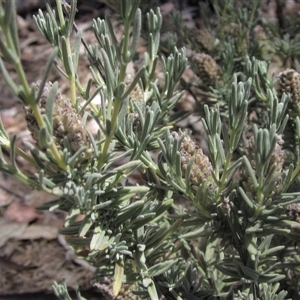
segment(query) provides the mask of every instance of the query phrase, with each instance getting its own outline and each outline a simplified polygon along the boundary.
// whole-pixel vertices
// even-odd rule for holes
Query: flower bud
[[[273,175],[280,173],[282,173],[283,169],[284,162],[285,152],[282,148],[283,140],[278,136],[275,147],[271,155],[267,170],[265,170],[265,176],[269,176],[271,171]],[[256,166],[255,153],[256,149],[254,137],[252,136],[249,141],[248,147],[245,149],[246,155],[253,169],[256,170]],[[250,192],[256,193],[256,189],[253,184],[249,176],[244,171],[244,176],[245,180],[244,185],[246,190]],[[272,192],[272,195],[276,193],[280,189],[281,179],[281,175],[277,180],[275,187]],[[272,168],[275,166],[273,170]]]
[[[292,217],[292,219],[300,223],[300,203],[292,203],[294,204],[290,204],[286,206],[286,212],[287,216]]]
[[[210,55],[204,54],[197,54],[193,56],[194,69],[195,73],[206,86],[215,86],[218,81],[220,81],[220,69],[216,62]]]
[[[72,106],[71,102],[58,92],[55,96],[53,107],[53,139],[58,149],[61,150],[65,147],[64,142],[65,138],[69,140],[71,156],[83,146],[87,146],[89,150],[83,153],[80,162],[91,158],[91,153],[89,137],[85,125],[81,122],[81,117]],[[34,139],[38,141],[37,133],[39,128],[32,110],[29,106],[25,106],[26,122],[27,120],[28,127]],[[51,90],[52,83],[46,83],[38,103],[42,115],[46,115],[46,106],[50,90]],[[36,88],[37,92],[41,82],[37,82]],[[40,150],[46,150],[45,148]]]
[[[129,95],[132,100],[135,101],[141,102],[145,99],[144,98],[143,92],[139,84],[136,84],[133,89],[130,93]],[[124,81],[125,85],[125,88],[128,89],[128,88],[133,81],[132,75],[130,74],[126,74]]]
[[[279,74],[278,77],[279,78],[277,91],[278,93],[278,97],[281,98],[283,93],[290,95],[290,100],[288,104],[288,112],[292,117],[296,115],[299,115],[300,111],[300,74],[294,70],[292,69],[287,69]]]
[[[211,52],[215,47],[217,43],[217,41],[213,35],[205,28],[201,29],[190,29],[188,32],[188,34],[190,38],[195,44],[199,52],[211,53]]]
[[[189,137],[191,136],[186,136],[183,140],[181,144],[180,150],[181,162],[181,168],[183,173],[185,174],[187,167],[188,163],[192,157],[194,157],[194,161],[192,165],[190,176],[190,181],[193,185],[198,186],[204,182],[205,182],[207,178],[211,176],[212,170],[212,166],[207,156],[203,152],[198,143],[194,140]]]

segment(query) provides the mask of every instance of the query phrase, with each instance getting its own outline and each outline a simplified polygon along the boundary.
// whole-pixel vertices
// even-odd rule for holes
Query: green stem
[[[262,191],[264,180],[262,173],[261,175],[258,179],[258,185],[256,195],[257,193],[257,200],[260,205],[261,205],[264,199],[264,195],[263,195]]]
[[[21,172],[20,170],[16,169],[12,166],[8,165],[3,166],[3,167],[7,173],[13,175],[15,178],[24,183],[28,186],[30,186],[35,189],[40,190],[41,190],[41,187],[39,183],[31,179],[26,175]],[[48,192],[46,193],[52,194],[51,190],[47,189],[43,189],[43,191]]]
[[[75,77],[76,76],[72,75],[68,77],[70,84],[70,90],[71,102],[73,107],[76,107],[77,98],[76,95],[76,84]],[[70,45],[69,42],[68,45]]]
[[[299,163],[294,170],[291,177],[291,181],[289,182],[293,182],[298,175],[299,175],[300,169],[300,163]]]
[[[20,58],[18,58],[13,64],[21,84],[24,90],[24,93],[28,104],[32,109],[39,128],[45,127],[45,125],[39,107],[32,94],[31,89],[28,83]],[[49,147],[58,164],[64,171],[67,167],[54,142],[52,136]],[[7,47],[13,51],[17,54],[17,51],[14,46],[13,40],[11,35],[13,31],[5,30],[4,32],[7,44]]]
[[[225,186],[226,182],[226,181],[228,170],[230,166],[232,157],[232,153],[231,152],[227,154],[224,166],[222,175],[220,181],[220,182],[215,198],[215,202],[218,201],[219,198],[221,193]]]
[[[18,171],[18,172],[13,174],[13,176],[19,180],[27,185],[28,185],[34,188],[39,190],[41,188],[39,184],[36,182],[32,180],[22,173]]]
[[[52,136],[49,137],[51,138],[49,148],[57,163],[61,169],[65,170],[69,169],[68,168],[63,158],[59,152],[55,144]],[[38,124],[39,128],[45,127],[45,126],[40,110],[38,105],[34,101],[34,105],[30,105],[33,111],[33,113]],[[26,98],[29,99],[31,95],[28,95],[30,96]]]
[[[74,74],[68,74],[68,79],[70,83],[70,94],[72,106],[73,106],[75,109],[77,100],[76,93],[76,79]],[[66,36],[67,54],[67,55],[70,59],[72,56],[72,52],[70,40],[69,36]],[[72,61],[72,60],[73,59],[69,60]]]
[[[114,106],[112,115],[111,120],[111,128],[109,133],[106,137],[102,150],[101,154],[98,161],[98,168],[100,169],[104,164],[107,156],[108,150],[115,133],[118,115],[121,107],[122,103],[120,99],[115,98],[113,101],[114,102]],[[120,69],[118,81],[120,83],[124,81],[126,74],[127,60],[127,56],[129,44],[130,32],[131,23],[129,20],[125,20],[124,25],[124,34],[123,32],[124,42],[120,62]]]
[[[14,150],[16,153],[18,155],[28,162],[30,163],[30,165],[37,167],[38,167],[38,166],[34,160],[29,156],[21,149],[17,148],[14,149]]]
[[[66,40],[67,52],[67,56],[70,58],[72,58],[72,52],[70,38],[70,34],[65,32],[66,29],[66,25],[65,18],[63,13],[62,2],[61,0],[56,0],[58,15],[60,23],[61,28]],[[68,79],[70,83],[70,94],[72,106],[75,108],[76,106],[76,79],[74,74],[68,74]],[[72,59],[70,59],[70,60],[72,64]]]
[[[121,103],[120,99],[115,99],[115,103],[112,116],[111,123],[111,129],[109,133],[106,137],[101,153],[98,160],[98,168],[100,169],[104,164],[106,160],[107,155],[110,144],[114,136],[116,127],[118,114],[121,107]]]
[[[27,81],[26,76],[22,67],[21,63],[20,58],[18,55],[16,55],[17,59],[18,60],[14,61],[14,66],[17,73],[20,81],[24,89],[25,95],[27,96],[31,94],[31,91],[29,85]],[[7,48],[11,50],[13,53],[17,54],[17,49],[15,49],[15,47],[12,36],[12,31],[8,28],[3,28],[3,30],[6,40]],[[33,102],[30,96],[30,99],[27,100],[32,102]],[[31,105],[31,104],[29,101],[29,105]]]
[[[121,61],[120,71],[119,76],[119,83],[124,81],[126,74],[126,70],[127,64],[128,62],[124,60],[126,58],[127,61],[127,57],[129,42],[130,32],[131,22],[130,22],[127,20],[126,19],[124,26],[124,35],[123,33],[124,39],[124,45],[122,51],[122,55],[123,61]]]
[[[56,3],[58,15],[62,31],[64,32],[65,28],[66,28],[66,25],[64,16],[63,11],[62,4],[61,0],[56,0]]]
[[[148,90],[149,92],[151,80],[151,76],[149,76],[149,79],[148,77],[145,83],[144,94],[147,94]],[[150,65],[149,69],[150,71],[149,73],[150,75],[153,71],[154,66],[153,61],[150,57],[151,62],[150,60]]]

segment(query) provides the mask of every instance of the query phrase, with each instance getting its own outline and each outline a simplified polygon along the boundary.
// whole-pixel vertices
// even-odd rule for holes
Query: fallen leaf
[[[34,225],[27,226],[20,236],[15,236],[16,239],[30,239],[30,240],[43,238],[49,240],[57,238],[59,230],[56,228],[51,226],[43,225],[36,225],[32,224]]]
[[[27,206],[23,204],[18,201],[14,201],[9,205],[4,214],[5,218],[10,219],[8,220],[14,221],[20,223],[29,223],[36,219],[38,216],[38,214],[34,208],[32,207]]]
[[[0,229],[1,227],[0,234],[0,247],[2,247],[8,240],[16,237],[17,236],[22,236],[22,235],[24,231],[27,226],[27,224],[22,224],[15,222],[9,222],[5,219],[4,218],[0,218]]]

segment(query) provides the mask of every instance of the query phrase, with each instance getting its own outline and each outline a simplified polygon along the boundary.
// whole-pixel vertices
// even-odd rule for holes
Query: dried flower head
[[[220,69],[218,65],[214,59],[209,55],[205,54],[197,54],[193,56],[194,70],[196,74],[202,81],[204,85],[211,86],[215,86],[218,81],[220,81]]]
[[[181,168],[184,175],[188,164],[191,158],[195,158],[191,169],[190,180],[193,185],[198,186],[207,180],[211,176],[212,170],[212,166],[207,156],[203,152],[198,143],[194,140],[189,137],[191,136],[185,136],[181,144],[180,150],[181,162]]]
[[[300,223],[300,203],[292,203],[294,204],[290,204],[286,206],[286,212],[287,216],[294,218],[292,219]]]
[[[300,74],[294,70],[292,69],[287,69],[279,74],[278,77],[278,86],[277,90],[278,94],[278,97],[281,98],[282,94],[285,93],[290,95],[290,100],[288,104],[288,113],[292,116],[295,114],[299,114],[300,110]]]
[[[144,96],[143,92],[139,84],[136,84],[133,89],[130,93],[129,96],[132,101],[136,104],[141,107],[145,107]],[[128,111],[130,112],[128,115],[128,121],[126,122],[132,123],[133,129],[133,130],[136,134],[139,130],[141,122],[140,117],[136,110],[135,109],[131,109],[131,106],[128,106]],[[127,73],[124,80],[126,91],[130,85],[133,81],[132,75]]]
[[[217,43],[218,42],[212,34],[205,28],[201,29],[197,29],[191,28],[188,32],[188,34],[190,38],[197,48],[197,51],[202,52],[209,53],[213,50]]]
[[[245,31],[245,28],[239,24],[235,23],[231,23],[231,24],[224,27],[224,32],[229,35],[233,38],[236,50],[238,54],[240,54],[246,52],[250,43],[250,39],[249,30]]]
[[[298,140],[296,137],[296,127],[294,119],[295,117],[299,116],[300,112],[300,74],[292,69],[288,69],[278,74],[277,91],[278,97],[281,98],[284,93],[290,96],[290,99],[288,103],[287,112],[290,117],[286,125],[284,132],[284,146],[291,149],[297,147]]]
[[[91,156],[90,143],[86,127],[81,121],[81,117],[72,106],[69,100],[64,97],[61,93],[57,93],[55,97],[53,108],[53,138],[56,145],[60,150],[64,148],[64,141],[66,137],[69,141],[71,154],[73,154],[83,146],[87,146],[89,150],[82,153],[81,161],[89,159]],[[38,125],[32,110],[29,106],[25,106],[26,122],[27,120],[28,127],[34,139],[38,142],[37,133],[39,129]],[[46,115],[46,107],[47,101],[52,84],[50,81],[45,86],[38,104],[42,115]],[[36,86],[36,90],[38,90],[41,82],[37,82]]]
[[[143,101],[144,98],[142,89],[141,88],[137,83],[130,93],[130,98],[134,101]],[[126,90],[127,89],[133,81],[132,75],[130,74],[126,74],[124,81],[125,85]]]
[[[283,168],[285,153],[285,152],[282,148],[283,141],[281,137],[277,137],[277,141],[275,147],[275,148],[270,158],[268,168],[265,173],[265,174],[269,176],[271,171],[273,175],[274,175],[282,172]],[[255,155],[256,147],[254,137],[252,136],[249,140],[248,146],[245,151],[246,155],[249,160],[253,170],[256,170],[256,164]],[[244,185],[245,185],[247,190],[255,192],[256,190],[253,186],[252,182],[248,175],[245,172],[244,175],[245,180]],[[279,177],[276,183],[277,187],[276,189],[272,191],[272,195],[273,194],[277,193],[275,192],[280,189],[281,177]]]

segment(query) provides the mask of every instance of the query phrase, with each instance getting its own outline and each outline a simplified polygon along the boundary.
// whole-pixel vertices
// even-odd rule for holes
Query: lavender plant
[[[299,98],[299,75],[295,70],[281,73],[278,87],[269,75],[267,63],[240,53],[239,48],[228,57],[226,85],[215,85],[216,96],[226,95],[220,104],[204,105],[204,113],[201,120],[207,137],[208,153],[204,152],[200,145],[185,128],[175,131],[176,122],[186,116],[185,112],[175,113],[174,108],[182,100],[183,91],[179,90],[178,84],[188,62],[185,49],[172,48],[167,57],[159,55],[162,16],[159,9],[150,10],[146,16],[148,28],[147,52],[143,53],[143,63],[134,75],[127,74],[128,66],[133,61],[142,29],[142,16],[138,1],[121,1],[119,11],[124,27],[122,37],[118,40],[110,17],[94,20],[93,27],[97,43],[89,46],[75,23],[76,0],[72,0],[67,10],[64,1],[58,0],[54,9],[46,1],[47,13],[40,11],[35,18],[37,26],[53,48],[42,79],[29,83],[21,63],[14,2],[1,0],[0,5],[0,71],[7,84],[23,103],[28,127],[36,143],[24,142],[30,154],[15,146],[16,136],[10,137],[0,122],[0,147],[10,152],[9,162],[1,152],[0,169],[33,187],[57,196],[56,200],[46,203],[39,209],[62,210],[68,214],[61,232],[74,252],[96,268],[95,281],[106,299],[244,299],[286,299],[288,284],[296,291],[299,280],[299,257],[295,243],[299,242],[299,193],[295,186],[300,172],[299,153],[300,124],[297,110]],[[91,77],[86,86],[82,85],[78,71],[79,49],[83,44],[90,62]],[[69,98],[59,92],[59,82],[48,82],[49,70],[54,64],[69,82],[70,92]],[[36,167],[36,175],[32,179],[19,169],[16,159],[17,154]],[[65,282],[53,284],[55,294],[61,299],[70,299]],[[94,136],[86,127],[87,120],[93,118],[98,125],[98,132]],[[3,61],[12,65],[17,73],[18,82],[13,81]],[[143,185],[132,182],[132,175],[137,173],[143,178]],[[163,70],[164,80],[157,80],[156,71],[160,64]],[[235,71],[234,63],[236,54],[242,67]],[[202,68],[211,59],[201,54]],[[101,104],[94,104],[93,100],[99,94]],[[103,278],[111,284],[108,288],[102,285]],[[217,11],[226,9],[215,1]],[[246,12],[235,17],[244,21]],[[246,34],[241,21],[240,35]],[[84,299],[78,290],[78,299]],[[218,73],[218,79],[222,80],[222,73]],[[228,25],[220,23],[223,29]]]

